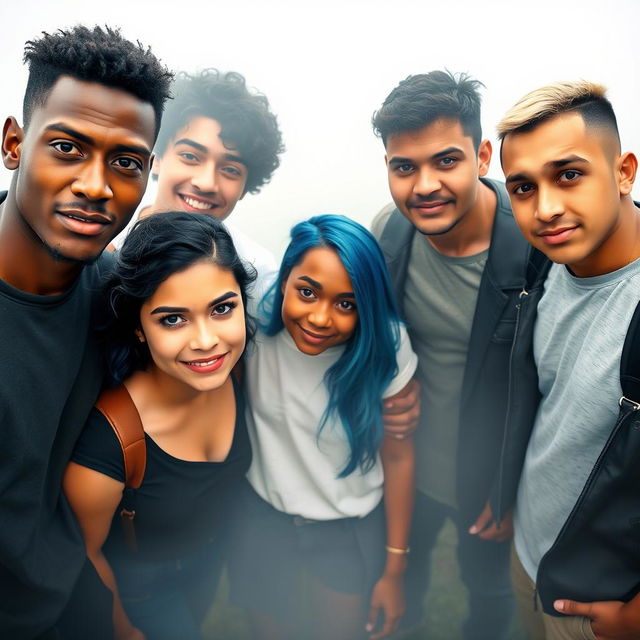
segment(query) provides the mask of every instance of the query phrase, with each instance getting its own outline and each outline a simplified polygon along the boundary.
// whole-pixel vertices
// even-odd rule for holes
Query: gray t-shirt
[[[443,503],[456,508],[456,471],[460,400],[470,336],[480,283],[488,255],[488,250],[472,256],[454,257],[442,255],[417,231],[412,241],[402,304],[413,349],[418,356],[417,377],[421,384],[421,403],[420,424],[415,436],[416,452],[416,489]],[[372,231],[376,237],[380,237],[395,205],[389,204],[377,214],[372,224]]]
[[[545,284],[545,291],[539,304],[534,336],[534,355],[539,377],[539,386],[542,396],[528,448],[518,493],[515,523],[515,543],[519,558],[530,577],[535,581],[540,560],[553,543],[577,500],[595,462],[616,422],[621,391],[620,380],[620,358],[628,326],[640,295],[640,259],[615,272],[588,278],[573,277],[564,265],[553,265]]]
[[[456,508],[456,466],[460,400],[469,341],[480,282],[488,254],[488,250],[472,256],[452,257],[440,254],[421,234],[416,233],[413,239],[405,284],[403,306],[411,341],[418,358],[417,376],[422,388],[420,425],[416,433],[416,485],[419,490],[442,503]]]

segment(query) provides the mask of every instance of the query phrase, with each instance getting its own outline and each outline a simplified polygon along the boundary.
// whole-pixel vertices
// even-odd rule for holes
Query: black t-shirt
[[[0,638],[31,638],[54,625],[66,602],[86,557],[82,535],[61,490],[61,480],[75,443],[100,390],[103,367],[96,341],[91,330],[92,310],[99,299],[102,282],[112,264],[112,257],[104,255],[93,265],[84,267],[74,284],[61,295],[36,295],[22,292],[0,279]],[[0,193],[0,203],[7,194]]]
[[[244,404],[241,393],[236,385],[236,422],[232,444],[227,458],[220,462],[195,462],[178,459],[165,452],[146,434],[147,463],[143,483],[134,493],[136,515],[134,521],[138,550],[135,558],[149,561],[175,559],[191,554],[219,535],[229,522],[229,516],[235,497],[235,492],[249,467],[251,452],[244,416]],[[123,453],[115,433],[101,412],[94,409],[90,415],[72,457],[74,462],[123,482],[125,478]],[[125,543],[118,508],[104,550],[108,558],[116,560],[131,553]]]

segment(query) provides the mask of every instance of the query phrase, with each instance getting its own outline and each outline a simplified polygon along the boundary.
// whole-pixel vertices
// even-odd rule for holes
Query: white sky
[[[149,45],[170,68],[191,71],[211,66],[243,73],[249,84],[267,95],[278,117],[287,149],[271,182],[256,196],[247,196],[234,211],[232,221],[277,253],[285,246],[291,224],[316,213],[343,213],[366,224],[389,199],[381,142],[372,135],[370,116],[396,84],[407,75],[442,68],[469,73],[486,84],[483,115],[484,134],[493,140],[496,121],[519,97],[530,90],[553,81],[583,78],[605,84],[618,116],[624,150],[640,151],[640,119],[638,115],[640,40],[637,35],[640,7],[638,0],[529,1],[425,0],[326,0],[322,2],[301,0],[114,0],[97,3],[86,0],[35,1],[3,1],[0,5],[2,36],[0,115],[20,116],[26,73],[21,61],[24,42],[40,33],[79,23],[119,25],[126,36]],[[0,169],[0,188],[7,188],[11,173]],[[489,175],[501,178],[500,167],[495,158]]]

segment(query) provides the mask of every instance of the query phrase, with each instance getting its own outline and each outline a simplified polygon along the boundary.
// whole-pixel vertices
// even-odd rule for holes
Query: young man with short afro
[[[91,323],[99,319],[100,282],[111,261],[100,253],[128,222],[144,193],[154,144],[172,76],[148,50],[123,38],[116,29],[78,26],[67,31],[59,31],[26,43],[25,60],[29,67],[22,126],[11,116],[3,126],[2,147],[4,167],[14,172],[9,190],[0,194],[0,306],[2,310],[0,388],[0,544],[0,637],[15,640],[38,638],[108,638],[112,637],[110,595],[86,558],[82,533],[61,491],[61,478],[80,430],[101,388],[103,368]]]

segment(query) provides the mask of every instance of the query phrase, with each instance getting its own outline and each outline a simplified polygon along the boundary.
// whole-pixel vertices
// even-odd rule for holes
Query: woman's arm
[[[63,480],[63,488],[82,530],[88,555],[103,582],[113,592],[113,617],[116,640],[144,640],[144,635],[130,623],[122,605],[112,570],[102,551],[102,547],[108,535],[114,514],[122,498],[124,484],[106,475],[73,462],[69,462]]]
[[[384,572],[374,589],[371,602],[367,631],[371,631],[375,627],[380,610],[384,610],[384,623],[381,630],[371,636],[371,640],[384,637],[396,630],[399,621],[404,612],[404,597],[403,582],[407,561],[407,554],[415,486],[415,462],[413,438],[409,437],[401,440],[385,437],[382,442],[381,455],[384,471],[384,499],[387,528],[387,554]]]

